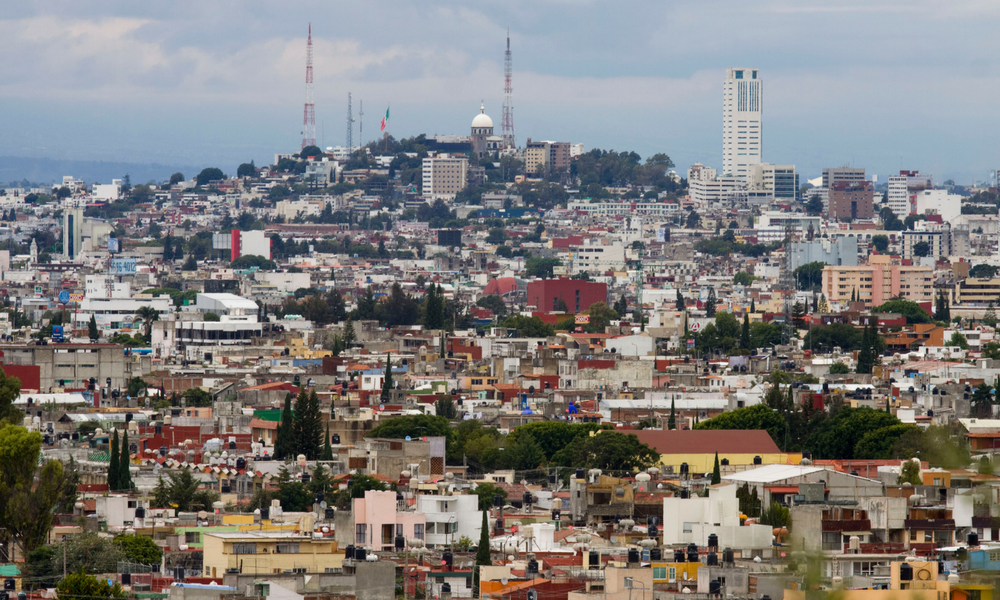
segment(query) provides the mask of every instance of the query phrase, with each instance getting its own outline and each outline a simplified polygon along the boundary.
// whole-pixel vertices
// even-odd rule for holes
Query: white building
[[[426,523],[426,545],[430,547],[445,546],[456,542],[464,536],[474,542],[478,541],[481,533],[482,513],[478,508],[478,496],[470,494],[448,496],[436,495],[417,495],[416,512],[424,514]]]
[[[452,157],[446,154],[423,159],[422,168],[422,192],[425,198],[448,198],[453,199],[458,192],[466,187],[468,174],[468,157]]]
[[[138,331],[142,329],[142,323],[140,318],[135,315],[138,309],[144,306],[151,306],[156,310],[161,320],[166,319],[173,309],[172,299],[166,295],[155,297],[118,297],[106,298],[106,292],[102,292],[104,297],[95,297],[85,296],[80,306],[76,321],[79,327],[88,322],[92,315],[95,319],[98,327],[107,336],[113,335],[124,329]]]
[[[888,191],[887,198],[889,207],[898,218],[902,219],[911,214],[923,214],[918,209],[915,196],[917,192],[932,187],[932,178],[928,176],[920,176],[917,171],[911,171],[901,170],[897,176],[889,176],[888,181]]]
[[[120,198],[121,194],[121,179],[114,179],[111,184],[95,184],[92,189],[92,194],[95,199],[103,201],[114,201]]]
[[[700,163],[696,163],[687,170],[687,179],[689,183],[695,180],[711,181],[715,179],[718,174],[716,169],[703,165]]]
[[[735,176],[720,176],[711,180],[697,179],[688,181],[691,200],[697,205],[704,206],[715,203],[730,202],[744,192],[746,187],[743,179]]]
[[[961,208],[962,196],[949,193],[945,190],[937,189],[926,189],[918,192],[914,195],[915,211],[917,215],[936,214],[941,215],[943,221],[948,224],[961,215]]]
[[[717,535],[721,546],[744,552],[743,556],[749,556],[756,551],[764,551],[763,557],[769,556],[773,538],[772,527],[767,525],[740,525],[739,501],[736,496],[737,485],[729,481],[708,488],[708,498],[699,497],[683,498],[677,496],[664,498],[662,529],[664,546],[695,543],[700,547],[707,546],[709,534]]]
[[[259,308],[256,302],[233,294],[225,293],[199,293],[196,297],[195,309],[199,312],[206,314],[210,312],[234,321],[256,322]]]
[[[761,163],[762,141],[762,82],[757,69],[728,68],[724,84],[723,121],[723,175],[731,175],[743,178],[747,176],[747,166]]]

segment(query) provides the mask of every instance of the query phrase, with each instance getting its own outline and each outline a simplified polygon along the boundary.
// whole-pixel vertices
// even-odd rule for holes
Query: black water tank
[[[120,582],[123,585],[131,585],[131,573],[122,573],[121,577]]]
[[[331,435],[331,442],[333,445],[337,445],[341,443],[340,435],[337,433],[335,433]]]
[[[588,557],[588,565],[590,570],[595,570],[599,569],[600,565],[600,554],[596,551],[590,551]]]
[[[260,518],[262,521],[271,519],[270,518],[270,514],[269,507],[260,507]]]
[[[333,520],[335,517],[335,509],[332,507],[327,507],[324,512],[324,518],[327,520]]]
[[[576,479],[585,479],[585,470],[583,469],[577,469],[576,472]]]
[[[405,546],[405,540],[404,536],[400,535],[396,535],[394,538],[394,548],[398,551],[404,550]]]
[[[650,551],[650,561],[658,561],[662,560],[662,550],[658,547],[653,547]]]
[[[722,458],[720,462],[720,466],[728,466],[730,463],[728,458]]]
[[[655,525],[651,525],[648,529],[648,537],[651,539],[656,539],[658,535],[658,527]]]
[[[502,507],[503,505],[503,498],[501,495],[497,494],[498,495],[494,495],[493,501],[493,505],[496,507]]]
[[[527,574],[538,574],[539,568],[538,561],[534,559],[530,559],[527,564]]]
[[[904,562],[900,563],[899,572],[899,577],[900,581],[912,581],[913,577],[913,567],[908,563]]]
[[[693,551],[689,549],[687,555],[687,561],[693,563],[700,562],[698,552],[697,550],[693,550]]]
[[[532,496],[530,492],[524,492],[522,498],[522,505],[524,506],[532,504]]]
[[[354,555],[355,546],[353,544],[349,545],[345,548],[345,558],[348,559],[353,559]]]
[[[647,516],[647,526],[651,526],[658,525],[659,521],[659,520],[657,516],[649,515],[651,516]]]
[[[311,479],[311,475],[307,472],[303,472],[301,475],[301,479],[302,483],[308,483]]]
[[[558,509],[553,509],[551,512],[551,517],[553,521],[559,521],[561,518],[561,511]]]
[[[9,577],[4,580],[4,584],[3,589],[6,590],[16,590],[16,582],[14,578]]]
[[[179,565],[174,567],[173,572],[173,579],[176,581],[184,581],[185,575],[185,568]]]
[[[441,584],[441,589],[439,590],[443,593],[451,593],[451,588],[450,583],[446,583]]]
[[[689,473],[689,467],[688,463],[685,462],[680,465],[680,474],[684,475]]]
[[[135,518],[139,518],[140,519],[145,518],[145,511],[144,507],[140,506],[138,506],[135,510]]]
[[[494,530],[502,533],[504,530],[504,523],[502,519],[496,519],[494,527]]]
[[[222,493],[231,493],[231,488],[230,484],[226,483],[222,483],[220,487],[221,494]]]
[[[549,483],[554,485],[557,481],[557,475],[554,473],[549,475]]]
[[[162,433],[162,427],[161,423],[157,422],[154,426],[154,431],[155,435],[161,435]]]
[[[968,534],[967,539],[967,543],[969,547],[974,547],[979,546],[979,538],[977,532],[973,531]]]
[[[719,544],[719,540],[717,534],[712,533],[708,537],[708,548],[718,548]]]
[[[735,555],[733,550],[729,548],[723,549],[723,563],[735,563]]]
[[[681,563],[685,562],[686,558],[684,550],[674,550],[674,563]]]
[[[126,424],[132,421],[133,419],[133,414],[131,413],[126,413],[125,418],[125,420]]]
[[[762,458],[759,456],[755,456],[753,460],[753,464],[756,465],[761,465],[762,463]]]
[[[453,566],[453,555],[451,552],[447,551],[442,554],[442,564],[449,567]]]
[[[640,562],[640,558],[639,551],[634,548],[628,548],[628,563],[636,563]]]
[[[717,579],[710,581],[709,594],[714,595],[721,595],[721,582]]]
[[[322,492],[317,492],[314,496],[314,504],[319,504],[325,501],[325,494]]]
[[[246,468],[246,461],[245,459],[241,457],[236,460],[236,466],[237,470],[245,470]]]
[[[707,556],[706,562],[707,566],[718,566],[719,562],[718,561],[718,555],[714,552],[710,552]]]
[[[363,547],[355,547],[355,560],[360,561],[365,561],[367,556],[367,550]]]

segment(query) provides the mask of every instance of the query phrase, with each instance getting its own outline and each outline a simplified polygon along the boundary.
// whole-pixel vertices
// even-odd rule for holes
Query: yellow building
[[[322,573],[341,568],[345,555],[332,538],[316,538],[298,535],[293,532],[265,531],[208,532],[204,536],[203,560],[205,577],[220,577],[229,569],[240,569],[244,574],[261,575],[301,569],[308,573]]]
[[[716,453],[720,460],[731,466],[744,465],[754,465],[759,458],[759,465],[778,464],[798,464],[801,460],[801,453],[782,453],[765,430],[663,430],[647,429],[630,432],[638,437],[639,441],[659,452],[661,465],[672,467],[674,473],[680,473],[682,464],[687,464],[689,473],[709,473],[713,470]]]
[[[968,596],[962,593],[959,585],[953,589],[949,581],[938,580],[938,563],[919,561],[891,562],[890,589],[839,589],[826,591],[827,594],[840,600],[894,600],[905,597],[909,600],[965,600]],[[805,600],[807,591],[800,589],[784,591],[784,600]],[[981,600],[992,600],[992,589],[979,595]],[[820,599],[821,592],[810,592],[810,598]]]

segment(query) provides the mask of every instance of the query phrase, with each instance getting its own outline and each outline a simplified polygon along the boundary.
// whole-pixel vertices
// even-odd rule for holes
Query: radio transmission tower
[[[352,108],[352,95],[350,91],[348,95],[347,120],[347,134],[346,141],[348,152],[353,151],[353,124],[355,120],[353,117]]]
[[[359,145],[364,145],[363,130],[363,114],[364,116],[363,107],[363,100],[359,100],[359,111],[358,115],[359,129]]]
[[[512,62],[510,46],[509,29],[508,31],[504,65],[505,74],[504,93],[504,101],[502,113],[502,136],[504,149],[512,149],[516,147],[515,142],[513,120],[512,89]]]
[[[316,145],[315,132],[314,90],[313,77],[313,47],[311,37],[311,24],[310,22],[307,44],[306,79],[304,113],[302,148]]]

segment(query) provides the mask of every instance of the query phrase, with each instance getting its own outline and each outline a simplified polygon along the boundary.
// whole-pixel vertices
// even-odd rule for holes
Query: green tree
[[[785,420],[779,412],[770,408],[765,404],[758,404],[753,406],[741,408],[722,413],[717,416],[697,424],[693,429],[700,430],[766,430],[776,443],[784,438],[786,431],[786,425]]]
[[[930,245],[926,242],[918,242],[912,246],[912,252],[913,256],[918,257],[927,257],[930,252]]]
[[[478,496],[478,505],[480,511],[489,511],[493,504],[495,496],[499,496],[505,500],[508,496],[507,492],[501,487],[489,482],[479,483],[471,492]]]
[[[503,228],[493,228],[489,230],[486,240],[487,243],[495,245],[501,245],[505,243],[508,237]]]
[[[484,566],[488,566],[492,564],[490,553],[490,540],[488,518],[488,514],[489,504],[484,509],[480,498],[480,509],[482,512],[481,532],[475,559],[475,579],[473,589],[476,598],[481,597],[480,588],[480,571],[478,567]]]
[[[92,315],[88,323],[88,336],[90,340],[95,341],[99,340],[100,334],[96,320],[96,316]]]
[[[120,449],[119,442],[118,430],[115,428],[110,446],[110,460],[107,473],[107,484],[110,491],[117,491],[121,489]]]
[[[713,470],[711,480],[711,484],[714,485],[721,483],[721,470],[718,452],[715,453]]]
[[[446,396],[442,395],[435,402],[436,415],[442,416],[450,420],[457,418],[457,409],[451,395]]]
[[[821,197],[817,194],[813,194],[807,202],[804,207],[807,213],[814,216],[822,214],[824,207]]]
[[[744,315],[744,319],[741,331],[740,340],[740,348],[749,351],[752,349],[752,340],[750,324],[748,315]]]
[[[995,327],[997,323],[997,318],[994,303],[993,301],[990,301],[982,319],[983,323],[991,327]]]
[[[548,337],[553,336],[555,332],[553,326],[544,322],[539,318],[534,316],[528,317],[521,315],[515,315],[504,320],[501,324],[503,327],[516,330],[518,337]]]
[[[836,375],[843,374],[848,374],[850,371],[848,366],[842,362],[835,362],[830,366],[829,373]]]
[[[716,305],[717,301],[716,297],[716,293],[713,287],[710,287],[708,293],[707,299],[704,306],[706,312],[706,316],[711,318],[716,316]]]
[[[308,393],[303,388],[299,394],[295,406],[293,424],[293,438],[296,444],[295,453],[305,455],[308,460],[316,460],[320,458],[322,453],[322,437],[323,433],[318,396],[314,390]]]
[[[169,181],[170,185],[174,185],[182,182],[185,180],[184,176],[181,172],[177,172],[172,174]]]
[[[956,346],[964,350],[968,350],[969,346],[968,342],[965,336],[959,331],[955,331],[945,345],[948,346]]]
[[[187,259],[182,266],[182,271],[188,272],[197,270],[197,262],[193,254],[187,257]]]
[[[0,428],[4,423],[19,424],[24,414],[12,404],[20,396],[21,383],[20,379],[16,377],[8,377],[0,368]]]
[[[596,302],[588,308],[587,313],[590,317],[587,330],[594,333],[604,333],[606,328],[610,325],[612,320],[617,320],[620,316],[604,302]]]
[[[995,277],[1000,267],[995,266],[983,263],[974,266],[970,269],[969,276],[975,278],[982,278],[987,279]]]
[[[118,464],[119,473],[118,480],[118,489],[123,491],[130,492],[133,488],[133,484],[130,469],[130,457],[131,457],[128,438],[128,433],[126,429],[123,435],[121,447],[121,452]]]
[[[507,311],[506,305],[501,297],[502,296],[495,294],[480,297],[476,302],[477,306],[491,310],[496,316],[501,318],[505,316]]]
[[[951,321],[949,300],[944,290],[940,290],[937,295],[935,309],[935,319],[946,322],[946,323]]]
[[[883,234],[879,234],[872,237],[871,242],[872,246],[880,253],[884,253],[887,251],[889,244],[889,237]]]
[[[554,267],[563,265],[560,259],[532,257],[525,260],[525,272],[527,277],[532,278],[551,279],[554,274]]]
[[[810,435],[810,442],[813,448],[814,457],[825,459],[857,459],[855,448],[865,435],[874,431],[901,424],[897,418],[885,412],[865,407],[860,408],[842,407]]]
[[[911,460],[908,460],[902,464],[899,477],[898,478],[897,485],[901,485],[908,483],[915,486],[923,483],[920,476],[921,469],[920,464]]]
[[[391,393],[394,388],[391,361],[391,356],[387,355],[386,363],[380,399],[381,404],[388,403],[391,399]]]
[[[660,454],[640,441],[634,434],[626,434],[613,431],[602,431],[593,436],[578,436],[553,456],[553,461],[561,466],[581,466],[606,470],[621,470],[644,469],[659,463]]]
[[[165,508],[173,507],[182,512],[189,512],[193,510],[211,510],[212,503],[218,500],[218,494],[210,490],[199,490],[200,483],[187,468],[175,473],[170,473],[166,482],[161,479],[153,494],[152,503],[154,507]]]
[[[109,584],[107,579],[99,579],[95,576],[86,574],[81,566],[79,570],[66,576],[57,584],[56,591],[58,600],[87,600],[121,598],[126,598],[127,594],[119,583]]]
[[[681,311],[686,310],[685,300],[679,288],[676,291],[676,310]]]
[[[211,182],[225,179],[225,175],[219,168],[204,168],[196,177],[197,186],[203,186],[208,184]]]
[[[324,444],[322,453],[321,460],[328,461],[332,461],[334,457],[330,439],[329,422],[327,422],[326,430],[324,438]]]
[[[146,565],[159,564],[163,553],[162,549],[151,538],[144,536],[132,534],[120,534],[115,537],[113,541],[121,550],[125,560],[132,562]]]
[[[430,330],[436,330],[445,328],[445,302],[442,289],[435,284],[431,284],[428,288],[424,303],[424,311],[425,315],[424,319],[425,329]]]
[[[671,401],[671,407],[667,425],[668,430],[676,430],[675,402],[674,398],[672,396]]]
[[[859,352],[856,367],[856,372],[860,374],[871,374],[875,360],[872,350],[873,344],[871,327],[865,326],[863,333],[861,348]]]
[[[66,483],[66,476],[61,461],[49,460],[40,465],[42,437],[39,432],[29,432],[26,428],[13,425],[5,425],[0,428],[0,527],[21,556],[25,556],[37,547],[46,543],[52,524],[54,509],[61,501]]]
[[[181,396],[188,407],[208,407],[212,406],[212,397],[210,393],[200,388],[189,388]]]
[[[734,277],[733,281],[734,285],[748,286],[751,285],[756,278],[751,274],[745,271],[739,271]]]
[[[241,178],[246,177],[255,177],[257,173],[255,165],[253,160],[251,160],[250,163],[244,163],[240,164],[237,170],[237,177]]]

